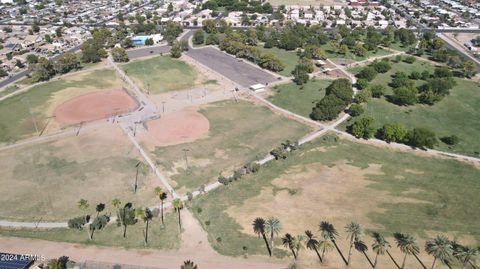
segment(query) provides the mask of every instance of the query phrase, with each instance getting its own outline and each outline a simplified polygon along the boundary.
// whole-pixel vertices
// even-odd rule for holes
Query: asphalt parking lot
[[[132,59],[140,58],[145,57],[156,55],[158,55],[161,53],[168,53],[170,50],[170,46],[166,45],[162,45],[160,46],[154,46],[141,48],[137,49],[129,50],[126,51],[129,58]]]

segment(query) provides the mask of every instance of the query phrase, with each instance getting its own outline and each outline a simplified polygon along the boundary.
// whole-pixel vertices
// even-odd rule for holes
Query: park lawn
[[[9,237],[20,237],[60,242],[77,243],[87,245],[105,246],[114,247],[121,247],[129,249],[143,249],[147,248],[164,249],[179,249],[181,241],[176,214],[170,213],[165,214],[165,227],[162,228],[160,219],[156,217],[149,223],[149,232],[148,236],[149,245],[145,246],[143,240],[143,234],[145,226],[144,222],[140,220],[134,225],[127,228],[127,235],[125,239],[123,237],[123,226],[117,227],[116,222],[111,222],[104,230],[96,231],[92,241],[88,240],[87,230],[79,230],[62,228],[48,229],[24,229],[0,228],[0,236]],[[106,211],[112,213],[112,217],[116,215],[115,211]]]
[[[159,56],[148,59],[132,61],[132,62],[121,65],[121,67],[135,82],[139,84],[142,89],[153,94],[158,94],[172,91],[188,89],[194,87],[199,76],[195,68],[181,60],[173,58],[169,56]]]
[[[330,43],[328,43],[321,46],[321,48],[325,51],[327,58],[332,59],[349,59],[355,61],[360,61],[365,60],[372,57],[382,56],[390,54],[392,54],[393,53],[382,48],[378,48],[376,52],[369,51],[366,56],[357,56],[351,52],[345,55],[335,52],[332,47]]]
[[[479,157],[480,155],[480,141],[477,136],[480,131],[478,118],[480,114],[480,86],[475,82],[463,79],[456,78],[457,85],[451,90],[449,95],[445,97],[440,101],[431,106],[419,104],[412,106],[405,107],[396,105],[389,102],[384,98],[376,99],[372,99],[366,104],[364,104],[365,111],[364,116],[370,116],[374,118],[376,127],[380,128],[383,124],[395,122],[400,123],[410,129],[417,127],[425,127],[435,132],[438,138],[455,134],[461,139],[460,143],[454,146],[450,146],[444,143],[439,141],[438,149],[456,153]],[[412,64],[402,63],[394,63],[392,70],[384,74],[379,74],[370,84],[383,84],[388,88],[387,95],[393,94],[388,84],[391,80],[391,75],[398,71],[404,71],[407,75],[414,70],[419,71],[427,70],[432,73],[434,68],[430,63],[418,60]],[[340,126],[345,130],[347,125],[352,123],[353,119]],[[421,85],[425,81],[419,80],[416,85]]]
[[[57,105],[73,97],[93,91],[117,89],[121,88],[121,80],[117,78],[114,71],[110,69],[100,69],[78,73],[73,73],[60,79],[56,78],[51,81],[34,86],[28,91],[9,98],[0,102],[0,133],[0,143],[11,143],[35,134],[35,130],[32,118],[29,112],[28,103],[31,107],[33,116],[38,126],[39,131],[44,128],[53,114],[53,111]]]
[[[81,213],[76,204],[81,198],[89,201],[92,214],[97,203],[105,203],[108,211],[113,209],[109,202],[115,198],[119,198],[123,203],[130,202],[137,206],[150,206],[158,204],[158,199],[154,196],[155,176],[147,169],[140,170],[138,178],[138,187],[136,195],[132,190],[136,171],[136,165],[142,158],[128,140],[125,134],[118,128],[111,127],[80,132],[79,136],[65,138],[40,144],[36,144],[0,151],[0,169],[2,176],[0,180],[1,185],[0,192],[0,219],[4,220],[27,221],[65,221]]]
[[[221,173],[226,176],[248,162],[264,158],[268,152],[287,139],[297,140],[307,134],[312,129],[295,121],[287,119],[274,113],[268,108],[245,101],[222,101],[203,106],[199,111],[210,121],[210,128],[208,136],[189,143],[155,148],[152,153],[155,160],[161,167],[162,171],[166,172],[173,181],[173,185],[179,192],[196,191],[201,185],[215,181]],[[188,149],[188,157],[189,169],[185,171],[185,161],[182,149]]]
[[[267,99],[277,106],[308,118],[315,104],[323,98],[325,94],[325,89],[330,85],[331,81],[329,80],[323,80],[313,79],[315,80],[310,80],[304,85],[300,86],[295,83],[290,83],[274,86],[272,90],[275,93]]]
[[[263,48],[263,46],[257,46],[263,54],[264,53],[270,53],[277,57],[285,66],[285,67],[282,71],[278,72],[280,75],[288,77],[292,76],[291,72],[293,71],[298,62],[300,58],[299,57],[296,53],[295,51],[286,51],[288,50],[280,49],[275,47],[271,48]]]
[[[302,146],[285,160],[273,161],[266,164],[255,174],[247,176],[225,187],[221,187],[193,201],[192,211],[207,232],[211,245],[223,255],[239,256],[244,254],[243,246],[246,246],[250,255],[267,253],[262,239],[253,234],[251,223],[257,217],[267,218],[273,216],[280,219],[282,228],[280,235],[287,233],[300,234],[309,229],[318,236],[318,225],[320,221],[327,220],[334,224],[340,233],[338,241],[342,250],[349,248],[343,228],[349,221],[358,221],[369,231],[378,231],[384,233],[393,246],[392,233],[398,231],[412,233],[418,235],[422,241],[436,233],[444,233],[457,236],[458,241],[466,240],[474,245],[480,241],[480,234],[478,227],[480,216],[477,212],[480,202],[477,191],[480,187],[478,168],[466,163],[445,159],[423,157],[410,153],[390,150],[379,147],[351,142],[332,135],[326,135]],[[330,265],[342,266],[339,256],[332,253],[328,255]],[[394,247],[391,251],[396,258],[403,255]],[[302,255],[314,257],[313,252],[304,250]],[[366,245],[371,245],[371,238],[365,234]],[[361,259],[366,263],[363,257],[354,253],[354,259]]]

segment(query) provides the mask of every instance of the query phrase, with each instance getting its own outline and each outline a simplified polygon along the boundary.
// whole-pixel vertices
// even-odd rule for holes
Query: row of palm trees
[[[390,251],[392,247],[382,234],[375,232],[370,234],[373,240],[372,249],[375,255],[373,259],[368,255],[368,247],[363,240],[365,233],[364,228],[358,223],[352,222],[345,226],[345,231],[348,235],[349,247],[347,256],[346,257],[337,244],[337,238],[339,234],[334,225],[323,220],[319,225],[320,239],[312,231],[306,230],[304,235],[293,235],[286,233],[281,239],[283,246],[287,248],[292,254],[295,260],[298,259],[300,250],[306,248],[315,252],[318,258],[320,263],[324,263],[327,254],[335,249],[346,266],[352,265],[352,257],[354,250],[362,254],[368,262],[372,268],[377,268],[379,258],[386,254],[397,269],[404,269],[408,257],[412,256],[416,259],[423,269],[428,269],[418,256],[420,249],[415,236],[407,233],[394,233],[393,235],[397,248],[404,254],[401,263],[398,263],[396,259],[391,255]],[[427,241],[425,245],[425,251],[434,258],[430,268],[434,269],[439,260],[450,268],[455,260],[460,264],[461,269],[470,268],[478,269],[475,263],[480,251],[479,248],[462,245],[455,241],[451,241],[445,235],[439,235]],[[252,225],[254,233],[263,238],[265,244],[269,255],[272,256],[274,249],[274,238],[277,237],[281,230],[281,222],[276,218],[272,217],[265,220],[259,217],[254,220]]]
[[[155,215],[152,209],[148,208],[135,208],[131,202],[127,202],[122,206],[122,202],[117,197],[111,201],[111,205],[116,209],[117,221],[117,226],[123,226],[123,236],[125,239],[127,232],[127,227],[135,224],[141,219],[145,223],[144,234],[144,244],[148,246],[148,240],[149,224]],[[93,240],[93,235],[96,230],[98,231],[104,228],[110,220],[111,213],[108,215],[104,215],[100,216],[100,213],[104,211],[106,207],[104,203],[97,204],[95,208],[96,216],[91,222],[88,213],[90,206],[88,201],[84,199],[79,199],[77,207],[85,213],[83,224],[76,226],[73,228],[82,229],[84,225],[88,225],[87,231],[89,235],[89,240]],[[165,227],[164,216],[164,203],[168,196],[166,192],[161,187],[155,187],[154,192],[155,196],[159,198],[160,202],[160,215],[162,227]],[[185,207],[181,199],[174,199],[172,202],[172,207],[178,216],[178,224],[181,232],[181,210]]]

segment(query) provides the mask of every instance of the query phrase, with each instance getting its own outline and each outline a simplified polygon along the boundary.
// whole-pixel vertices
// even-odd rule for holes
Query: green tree
[[[181,267],[181,269],[197,269],[197,266],[193,261],[187,260],[188,261],[184,261],[184,263]]]
[[[54,63],[54,67],[57,73],[63,74],[80,68],[80,63],[79,59],[76,54],[75,54],[71,52],[67,52],[58,58],[58,60]]]
[[[163,191],[161,187],[156,187],[154,190],[155,195],[160,199],[161,205],[160,204],[161,218],[162,226],[164,226],[164,202],[167,198],[168,197],[167,193]]]
[[[323,238],[330,240],[332,242],[343,261],[344,261],[345,265],[349,265],[343,254],[336,243],[336,238],[338,235],[338,233],[334,226],[330,223],[325,221],[322,221],[319,226],[319,229],[321,233]]]
[[[183,209],[184,205],[181,199],[177,198],[172,201],[172,206],[175,212],[176,211],[178,215],[178,221],[180,232],[181,230],[181,210]]]
[[[117,220],[117,226],[123,226],[124,230],[123,231],[123,238],[127,237],[126,236],[127,228],[129,226],[136,225],[137,221],[135,214],[135,208],[134,208],[132,203],[126,203],[123,208],[120,209],[118,213]]]
[[[306,247],[311,250],[315,251],[316,254],[319,259],[320,263],[323,263],[323,259],[318,250],[319,242],[316,238],[311,231],[307,230],[306,232],[305,230],[306,238]]]
[[[376,85],[372,85],[369,87],[371,94],[372,92],[372,97],[376,98],[380,98],[381,97],[385,94],[386,90],[386,87],[380,84],[374,84]]]
[[[453,248],[451,244],[449,239],[445,236],[441,235],[437,235],[436,237],[426,242],[425,247],[425,251],[430,255],[434,257],[433,263],[432,264],[431,269],[434,269],[436,264],[437,259],[443,262],[444,262],[452,256],[453,252]]]
[[[394,94],[392,97],[392,99],[396,104],[405,106],[412,105],[416,104],[418,102],[417,91],[415,88],[402,86],[403,87],[395,88],[394,90]]]
[[[33,54],[28,54],[26,58],[26,60],[29,65],[34,64],[36,64],[38,61],[39,57],[37,55]]]
[[[149,226],[149,222],[153,219],[153,215],[152,211],[148,208],[142,209],[144,208],[138,208],[136,211],[136,213],[137,217],[143,220],[145,224],[144,237],[144,245],[147,246],[148,244],[148,238]]]
[[[365,79],[369,81],[371,81],[376,77],[378,73],[375,69],[375,68],[371,66],[368,66],[364,68],[356,75],[358,77],[356,78],[361,78]]]
[[[105,207],[105,204],[104,203],[100,203],[98,204],[97,204],[95,209],[97,213],[97,218],[101,212],[104,211]]]
[[[89,239],[92,240],[93,240],[93,236],[95,231],[98,230],[98,231],[103,229],[108,223],[110,219],[107,215],[103,215],[101,216],[97,216],[89,226],[90,234],[88,235],[90,235]]]
[[[372,138],[375,132],[374,123],[374,119],[370,117],[365,117],[356,121],[351,125],[349,127],[349,132],[351,132],[355,137],[360,138],[367,139]]]
[[[294,77],[293,80],[297,85],[302,85],[308,82],[309,78],[310,80],[309,74],[307,69],[304,65],[298,64],[297,64],[294,69],[291,73],[293,76]]]
[[[476,75],[477,71],[477,69],[475,63],[472,61],[468,60],[463,63],[463,73],[465,77],[470,78],[471,78]]]
[[[151,38],[147,38],[145,41],[145,45],[147,46],[151,46],[154,45],[154,40]]]
[[[129,61],[129,57],[128,56],[125,49],[124,48],[116,47],[112,49],[111,52],[112,57],[115,62],[127,62]]]
[[[45,81],[49,79],[55,75],[55,70],[53,62],[51,60],[44,57],[40,57],[37,63],[33,66],[32,75],[32,79],[37,82],[40,81]]]
[[[286,233],[282,239],[282,244],[291,251],[293,255],[295,260],[297,259],[297,254],[295,251],[295,244],[294,246],[295,237],[288,233]]]
[[[195,31],[193,35],[193,43],[196,45],[200,45],[204,43],[205,39],[204,35],[204,31],[200,29],[199,29]]]
[[[176,58],[180,58],[182,54],[182,49],[179,43],[178,42],[174,42],[171,47],[170,52],[171,57]]]
[[[372,248],[376,255],[374,260],[373,267],[374,268],[376,268],[379,256],[382,255],[388,254],[397,268],[399,268],[399,267],[392,255],[391,257],[389,250],[391,247],[390,243],[380,234],[376,232],[375,231],[372,235],[374,242],[372,245]]]
[[[473,263],[479,255],[480,250],[477,248],[469,246],[463,246],[454,242],[451,244],[453,248],[453,255],[456,259],[460,261],[461,265],[461,269],[465,269],[468,265]]]
[[[404,142],[407,136],[408,132],[406,128],[401,124],[395,123],[387,123],[379,130],[379,134],[381,139],[389,143],[392,142],[400,142],[400,143]]]
[[[202,27],[205,32],[210,34],[211,33],[216,33],[217,31],[216,25],[214,21],[209,19],[202,21],[202,23],[203,27]]]
[[[362,105],[360,104],[353,104],[349,107],[348,112],[352,117],[356,117],[364,113],[364,109]]]
[[[212,34],[208,35],[205,41],[205,44],[208,45],[218,45],[220,43],[220,39],[218,35],[216,34]]]
[[[270,237],[270,245],[272,253],[273,255],[274,247],[274,236],[277,236],[279,233],[281,229],[281,225],[280,220],[274,217],[271,217],[267,219],[265,223],[265,231]]]
[[[259,63],[260,67],[264,68],[271,71],[277,72],[282,71],[285,67],[285,65],[274,55],[270,53],[267,53],[260,56],[260,61]]]

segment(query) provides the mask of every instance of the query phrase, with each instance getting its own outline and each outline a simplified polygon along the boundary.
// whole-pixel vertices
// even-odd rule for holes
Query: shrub
[[[409,64],[413,64],[416,60],[417,59],[413,56],[408,56],[404,58],[403,61]]]
[[[409,76],[410,79],[416,80],[421,79],[422,75],[417,71],[413,71]]]
[[[312,109],[312,113],[310,115],[311,119],[322,121],[327,120],[331,120],[335,119],[340,112],[345,109],[346,106],[344,101],[333,95],[327,95],[317,103],[315,107]]]
[[[364,109],[362,105],[358,104],[352,104],[348,110],[348,112],[352,117],[356,117],[364,113]]]
[[[417,95],[417,91],[415,88],[405,87],[402,87],[394,89],[394,94],[392,98],[394,102],[395,103],[399,105],[413,105],[417,103],[418,101]]]
[[[385,60],[381,60],[383,61],[376,62],[372,65],[375,70],[379,73],[385,73],[389,71],[392,68],[390,62]]]
[[[370,99],[372,95],[371,91],[368,89],[367,89],[360,91],[355,97],[355,101],[358,103],[367,103]]]
[[[458,144],[460,142],[460,138],[459,137],[455,135],[451,135],[451,136],[442,137],[440,140],[444,143],[448,145],[452,145],[451,146]]]
[[[372,97],[377,98],[378,98],[382,97],[385,93],[386,89],[385,86],[378,84],[374,85],[372,85],[369,89],[372,95]]]
[[[422,148],[432,148],[438,144],[438,142],[435,133],[425,128],[414,128],[413,130],[409,132],[407,136],[408,138],[408,145],[415,147]]]
[[[367,139],[372,138],[375,132],[374,123],[374,119],[370,117],[365,117],[356,121],[351,125],[348,127],[348,131],[354,135],[354,137]]]
[[[368,82],[369,84],[368,80],[361,78],[363,79],[358,79],[356,84],[358,89],[362,90],[368,87]]]
[[[358,78],[362,78],[368,80],[368,81],[372,81],[377,75],[379,73],[375,70],[376,69],[370,66],[366,66],[368,67],[363,68],[357,75]]]
[[[395,123],[390,123],[392,124],[386,124],[380,129],[379,130],[379,138],[389,143],[392,142],[404,142],[408,132],[406,128],[403,125]]]

